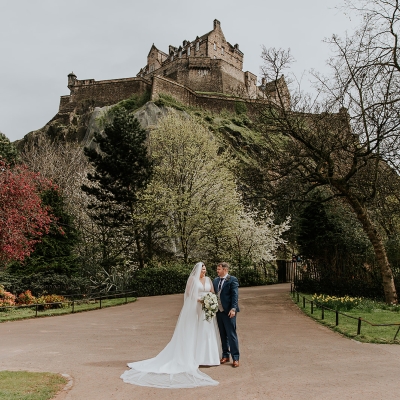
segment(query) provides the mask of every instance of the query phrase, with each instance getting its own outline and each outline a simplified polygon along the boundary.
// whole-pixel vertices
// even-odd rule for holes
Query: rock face
[[[165,107],[160,107],[152,102],[148,102],[142,107],[133,113],[133,114],[138,120],[143,128],[143,129],[147,130],[153,127],[155,127],[160,119],[168,114],[169,110]],[[84,145],[89,146],[89,148],[92,144],[92,140],[94,136],[94,132],[102,130],[102,125],[104,122],[104,118],[107,118],[107,112],[112,108],[111,106],[101,107],[96,107],[93,111],[87,127],[86,133],[82,141]]]
[[[102,123],[103,125],[108,112],[113,106],[105,106],[86,110],[80,114],[75,113],[71,113],[70,118],[70,124],[64,125],[57,120],[52,120],[41,129],[29,133],[21,140],[16,142],[17,147],[21,149],[27,144],[40,143],[40,137],[46,136],[53,140],[61,140],[77,142],[89,147],[92,141],[94,132],[102,130]],[[169,111],[168,107],[158,106],[153,102],[148,102],[133,113],[139,121],[144,129],[148,129],[157,125],[159,119],[167,115]]]

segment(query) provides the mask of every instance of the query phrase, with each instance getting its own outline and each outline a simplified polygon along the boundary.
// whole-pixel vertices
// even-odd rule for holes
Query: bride
[[[200,300],[207,292],[215,292],[210,278],[205,276],[207,267],[200,261],[194,267],[187,281],[184,297],[184,302],[171,340],[167,345],[156,357],[146,360],[131,363],[127,364],[131,369],[124,372],[121,376],[124,382],[142,386],[146,386],[162,388],[188,388],[202,386],[216,385],[219,383],[198,369],[199,365],[220,365],[220,340],[216,318],[206,321]]]

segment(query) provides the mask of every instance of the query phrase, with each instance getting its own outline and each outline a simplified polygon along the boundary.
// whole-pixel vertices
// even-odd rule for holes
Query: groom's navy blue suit
[[[233,276],[227,275],[222,285],[222,288],[220,292],[220,298],[223,309],[223,311],[218,311],[216,316],[221,338],[222,350],[222,358],[228,358],[231,354],[232,360],[237,361],[239,360],[239,351],[238,338],[236,332],[236,313],[239,312],[238,299],[238,290],[239,284],[237,278]],[[217,277],[213,282],[215,293],[218,293],[219,283],[222,278]],[[231,318],[228,315],[233,308],[236,311],[235,316]]]

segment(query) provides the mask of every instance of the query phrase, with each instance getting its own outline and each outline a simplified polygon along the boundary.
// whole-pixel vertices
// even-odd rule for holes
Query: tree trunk
[[[144,268],[144,262],[142,249],[140,241],[139,233],[138,229],[135,229],[135,238],[137,249],[138,258],[139,262],[139,268],[142,269]]]
[[[394,282],[393,273],[388,260],[386,250],[384,246],[383,241],[379,233],[373,224],[367,212],[358,199],[353,195],[345,191],[346,199],[354,211],[358,219],[362,224],[364,231],[367,235],[373,246],[377,264],[381,272],[382,280],[386,303],[391,304],[397,304],[398,302],[396,288]],[[345,192],[341,190],[342,193]]]

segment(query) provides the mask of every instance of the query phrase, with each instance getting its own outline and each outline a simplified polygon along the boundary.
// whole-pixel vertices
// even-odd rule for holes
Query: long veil
[[[156,357],[146,360],[127,364],[131,369],[124,372],[121,376],[124,382],[142,386],[147,386],[161,388],[188,388],[202,386],[218,385],[218,382],[213,379],[199,370],[195,358],[197,334],[198,315],[196,311],[197,307],[199,278],[203,263],[200,262],[195,265],[187,281],[184,297],[184,303],[182,308],[171,340],[167,345]]]

